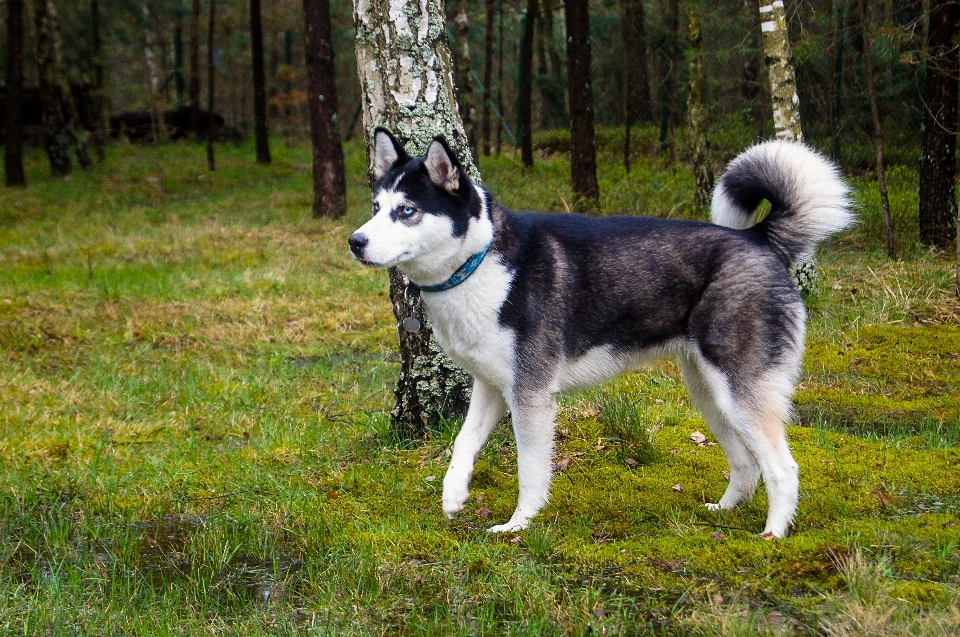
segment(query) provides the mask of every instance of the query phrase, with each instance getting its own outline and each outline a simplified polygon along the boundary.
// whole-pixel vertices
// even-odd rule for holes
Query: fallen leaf
[[[559,472],[564,471],[568,469],[573,458],[569,456],[564,456],[557,459],[553,466],[554,471]]]
[[[596,447],[597,452],[598,451],[602,451],[606,449],[606,445],[600,444],[599,443]]]
[[[891,503],[891,497],[882,490],[878,489],[872,493],[873,497],[879,501],[884,508]]]
[[[685,492],[685,490],[680,484],[676,484],[671,488],[675,491],[680,492]]]
[[[566,428],[559,430],[559,436],[562,438],[566,438],[570,436],[570,430]]]
[[[424,478],[425,481],[428,482],[432,482],[436,480],[437,478],[437,476],[435,476],[431,475]]]
[[[771,532],[767,532],[762,534],[762,539],[766,541],[770,541],[776,539],[776,535]]]
[[[326,493],[326,498],[329,500],[337,500],[339,496],[337,491],[330,491]]]
[[[590,407],[586,408],[583,412],[584,415],[588,417],[596,417],[600,415],[601,411],[599,405],[591,405]]]
[[[594,609],[592,612],[593,615],[598,618],[602,618],[607,615],[611,613],[609,612],[612,612],[604,609]]]
[[[581,457],[587,454],[586,453],[585,451],[577,451],[570,454],[574,457]]]
[[[636,459],[632,458],[627,458],[625,461],[627,465],[631,468],[635,468],[639,463]]]
[[[713,540],[721,541],[726,539],[724,535],[721,533],[717,532],[713,532],[710,536]]]
[[[723,473],[722,471],[722,476],[725,480],[729,481],[730,479],[730,473],[726,471],[724,471]]]
[[[707,439],[703,433],[696,431],[690,435],[690,439],[699,446],[705,446]]]
[[[679,454],[679,449],[671,449],[670,451],[671,455],[675,455]]]
[[[509,538],[509,542],[517,545],[521,544],[522,540],[520,536],[518,535],[510,535]]]
[[[491,510],[485,507],[481,507],[476,512],[478,517],[485,519],[489,518],[492,514]]]

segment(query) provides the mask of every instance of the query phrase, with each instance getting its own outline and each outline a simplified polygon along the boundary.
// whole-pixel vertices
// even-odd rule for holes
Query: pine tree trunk
[[[190,61],[190,131],[193,136],[197,135],[199,131],[200,95],[200,22],[201,4],[200,0],[193,0],[191,14],[189,51]]]
[[[768,70],[776,138],[785,140],[803,142],[799,114],[799,102],[791,51],[789,43],[783,0],[775,0],[771,3],[767,0],[759,0],[765,57]]]
[[[43,141],[53,174],[63,176],[72,172],[72,162],[70,154],[70,138],[68,118],[57,70],[55,48],[55,27],[53,18],[49,13],[49,7],[46,0],[39,0],[35,9],[38,75],[43,127]]]
[[[503,93],[504,80],[503,63],[504,38],[503,15],[503,0],[498,0],[498,35],[497,58],[497,108],[501,118],[505,117]],[[501,153],[503,129],[502,122],[496,128],[496,135],[495,152],[498,157]]]
[[[629,112],[628,117],[630,122],[651,121],[652,117],[648,67],[646,23],[643,0],[623,0],[623,32],[625,59],[623,60],[626,82],[626,92]]]
[[[521,149],[521,156],[523,164],[528,168],[533,167],[532,132],[532,82],[533,46],[535,23],[537,8],[537,0],[527,0],[526,12],[523,21],[523,34],[521,42],[521,55],[519,69],[517,139]]]
[[[7,5],[8,36],[7,61],[7,75],[5,115],[5,182],[7,186],[26,186],[26,181],[23,160],[22,94],[23,90],[23,38],[24,28],[23,15],[24,5],[23,0],[8,0]]]
[[[313,179],[314,193],[313,214],[315,218],[326,216],[340,218],[346,211],[346,184],[343,152],[339,133],[338,104],[335,82],[335,63],[329,0],[303,0],[305,19],[305,49],[313,159]]]
[[[591,49],[588,0],[568,0],[564,3],[567,35],[569,102],[571,129],[571,158],[572,186],[578,200],[577,207],[593,208],[599,197],[599,190],[596,177],[596,155],[591,67]]]
[[[957,158],[956,141],[958,118],[958,79],[960,68],[957,44],[960,22],[960,5],[952,0],[933,0],[931,8],[924,102],[925,108],[921,142],[919,197],[920,240],[925,244],[947,249],[951,247],[955,236],[958,210],[956,199]]]
[[[688,24],[688,37],[690,49],[689,89],[687,112],[691,149],[691,155],[696,184],[695,201],[698,210],[705,210],[709,205],[712,194],[714,177],[709,158],[709,143],[707,131],[707,110],[705,104],[706,78],[703,61],[703,48],[698,9],[691,7],[687,10]]]
[[[895,255],[894,232],[887,189],[885,182],[885,173],[882,131],[873,76],[872,49],[872,34],[870,29],[865,0],[858,0],[861,23],[863,31],[863,54],[864,72],[874,131],[875,144],[877,157],[877,178],[885,220],[887,256],[892,259]]]
[[[443,28],[443,7],[439,0],[423,0],[423,4],[414,0],[355,0],[354,17],[358,74],[363,91],[363,118],[369,158],[372,166],[371,137],[374,126],[381,125],[392,130],[411,155],[421,155],[436,135],[443,134],[471,177],[478,182],[479,176],[457,108],[451,70],[451,58]],[[400,373],[395,391],[396,401],[392,414],[393,432],[402,437],[419,436],[445,419],[465,414],[471,382],[467,375],[442,354],[434,339],[417,292],[406,285],[403,276],[395,269],[390,271],[390,292],[400,340]],[[410,317],[419,320],[420,329],[412,332],[401,328],[403,321]]]
[[[569,124],[564,88],[562,59],[554,38],[554,11],[551,0],[543,0],[542,10],[549,77],[545,80],[543,93],[545,125],[549,128],[560,128],[565,127]]]
[[[666,152],[673,153],[673,123],[675,119],[676,101],[676,77],[680,62],[679,57],[678,30],[679,16],[679,0],[669,0],[666,9],[667,31],[668,35],[666,44],[661,53],[662,78],[660,100],[661,114],[660,131],[659,140],[661,153]]]
[[[268,135],[266,99],[266,82],[265,78],[261,3],[260,0],[250,0],[250,19],[251,53],[253,76],[256,154],[257,162],[263,164],[269,164],[271,160]]]
[[[763,63],[759,14],[756,8],[756,0],[742,0],[744,16],[747,22],[747,33],[744,39],[744,47],[743,52],[744,58],[741,79],[741,94],[747,106],[744,110],[745,119],[756,124],[756,136],[760,138],[764,137],[765,128],[764,124],[765,118],[760,114],[766,111],[766,102],[762,97],[764,84],[760,78],[760,69]]]
[[[485,0],[486,20],[484,45],[483,100],[481,112],[482,128],[481,139],[482,154],[488,157],[491,153],[491,118],[490,103],[492,95],[493,49],[493,43],[495,12],[495,5],[494,0]]]
[[[467,0],[457,0],[457,10],[455,18],[456,51],[455,62],[457,102],[461,118],[473,156],[477,154],[477,138],[475,128],[475,100],[473,92],[473,84],[471,76],[471,64],[469,46],[469,21]]]
[[[214,131],[212,127],[212,115],[214,112],[215,67],[214,50],[215,19],[216,9],[216,0],[210,0],[209,8],[208,27],[207,69],[208,73],[208,93],[207,110],[211,117],[210,127],[208,127],[206,143],[208,168],[211,172],[216,170],[216,165],[214,145]]]
[[[96,154],[99,161],[105,161],[105,148],[109,125],[109,115],[108,106],[104,89],[104,72],[102,58],[102,41],[100,25],[100,19],[99,0],[91,0],[90,6],[91,20],[91,38],[93,53],[93,106],[95,110],[96,130],[94,134],[94,145]]]
[[[830,111],[831,157],[832,161],[839,161],[840,151],[840,121],[842,102],[842,85],[844,58],[844,53],[846,46],[846,41],[844,25],[845,19],[845,0],[834,0],[833,30],[834,62],[834,69],[831,90],[834,97]]]

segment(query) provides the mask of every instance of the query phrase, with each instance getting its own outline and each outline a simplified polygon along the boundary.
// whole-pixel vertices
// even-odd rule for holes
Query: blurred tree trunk
[[[624,126],[625,130],[623,156],[625,170],[629,174],[631,155],[631,126],[638,121],[650,121],[652,117],[647,55],[647,41],[643,0],[622,0],[622,35],[624,50],[623,68],[624,88]]]
[[[484,53],[483,90],[481,114],[481,140],[482,154],[488,157],[491,153],[491,118],[490,103],[492,96],[493,44],[495,13],[495,5],[494,0],[485,0],[486,20],[484,46]]]
[[[93,53],[93,106],[95,114],[96,131],[94,135],[94,148],[99,161],[103,161],[105,157],[105,146],[109,128],[109,114],[107,101],[104,89],[104,72],[102,56],[102,40],[100,24],[100,15],[99,0],[91,0],[90,6],[91,20],[91,37]]]
[[[52,0],[40,0],[36,8],[38,75],[40,87],[45,144],[53,173],[63,175],[70,174],[72,167],[70,153],[72,148],[82,168],[92,166],[87,140],[64,68],[57,12]]]
[[[214,139],[215,133],[212,124],[212,116],[214,112],[215,80],[215,57],[214,40],[215,28],[216,0],[210,0],[209,8],[208,27],[207,69],[208,93],[207,110],[211,117],[207,131],[206,147],[207,151],[208,168],[211,172],[216,170],[216,165],[214,145]]]
[[[591,66],[591,50],[588,0],[566,0],[564,4],[567,36],[569,102],[571,129],[571,165],[573,189],[578,199],[577,206],[585,205],[591,209],[600,197],[596,176],[596,155]]]
[[[148,86],[154,141],[160,141],[165,140],[167,136],[163,110],[160,95],[160,74],[154,54],[155,44],[155,35],[153,29],[153,22],[147,0],[144,0],[141,5],[143,20],[143,43],[144,59],[148,77]]]
[[[788,35],[783,0],[759,0],[765,56],[769,78],[776,138],[791,141],[803,142],[799,114],[799,99],[797,94],[795,75]]]
[[[846,46],[845,27],[845,0],[834,0],[833,13],[833,31],[832,40],[834,48],[834,69],[832,78],[831,91],[833,99],[829,114],[831,142],[831,159],[839,162],[840,148],[840,124],[843,69],[844,61],[844,53]]]
[[[475,129],[475,100],[473,92],[472,71],[469,47],[469,21],[467,0],[457,0],[457,8],[455,18],[455,33],[456,39],[454,64],[456,76],[457,102],[460,114],[472,153],[475,157],[477,153],[477,137]]]
[[[688,37],[690,49],[689,90],[687,109],[691,153],[696,185],[695,200],[698,209],[703,210],[709,206],[713,188],[714,177],[709,158],[709,141],[707,132],[708,116],[705,103],[706,81],[703,60],[703,47],[698,8],[692,6],[687,8],[688,28]]]
[[[517,133],[517,141],[520,145],[523,164],[528,168],[533,167],[532,134],[532,87],[533,43],[535,35],[535,23],[537,11],[537,0],[527,0],[526,12],[522,21],[523,27],[521,45],[521,54],[519,68],[519,86],[517,102],[518,110]]]
[[[262,27],[261,4],[260,0],[250,0],[250,20],[251,54],[253,74],[256,153],[257,162],[263,164],[269,164],[271,160],[268,135],[266,99],[266,86],[264,66],[263,33]]]
[[[894,232],[887,189],[885,181],[885,174],[883,144],[882,140],[883,132],[881,124],[873,75],[872,49],[873,41],[865,0],[858,0],[861,23],[863,31],[863,54],[864,74],[866,79],[868,99],[871,111],[877,159],[876,163],[878,184],[884,215],[886,234],[886,245],[888,258],[893,259],[895,255]]]
[[[551,0],[544,0],[541,9],[548,70],[548,75],[544,80],[543,86],[544,112],[545,125],[550,128],[559,128],[566,127],[569,122],[566,105],[563,78],[563,66],[560,53],[556,45],[554,27],[554,9]]]
[[[673,150],[673,134],[676,106],[676,77],[679,66],[679,0],[669,0],[666,7],[666,16],[668,37],[665,47],[661,50],[662,66],[662,76],[660,102],[661,110],[661,125],[659,138],[660,152],[669,152],[672,156]]]
[[[952,245],[956,228],[958,210],[956,199],[957,154],[956,147],[958,104],[958,77],[960,70],[957,40],[960,23],[960,4],[953,0],[932,0],[931,5],[924,103],[925,108],[921,142],[919,197],[920,242],[946,249]]]
[[[756,0],[742,0],[744,15],[747,21],[747,35],[744,40],[744,58],[741,79],[741,94],[747,106],[744,110],[744,115],[747,120],[757,125],[756,138],[763,138],[766,130],[764,123],[766,118],[762,116],[760,112],[765,112],[766,102],[761,99],[764,84],[760,77],[760,70],[763,63],[761,39],[761,26],[758,12],[756,8]]]
[[[338,104],[335,82],[335,59],[333,47],[329,0],[303,0],[305,20],[305,51],[313,158],[313,182],[314,192],[313,215],[316,219],[323,216],[339,218],[346,212],[346,183],[343,152],[340,138],[338,116]]]
[[[189,83],[190,97],[190,131],[194,136],[199,133],[200,93],[200,22],[201,4],[200,0],[193,0],[191,14],[189,51],[190,61],[190,79]]]
[[[363,106],[364,127],[369,161],[372,166],[372,131],[377,124],[390,128],[412,156],[422,155],[436,134],[443,134],[474,181],[480,180],[456,104],[450,65],[451,57],[444,31],[430,26],[444,23],[443,7],[439,0],[426,0],[424,5],[412,0],[400,5],[390,0],[356,0],[354,6],[357,63],[360,85],[364,87]],[[396,403],[391,415],[393,432],[402,437],[418,436],[439,425],[443,419],[464,415],[469,398],[471,379],[443,354],[434,339],[416,289],[408,286],[397,269],[390,269],[390,293],[400,341],[400,373],[395,391]],[[402,328],[404,319],[416,318],[415,332]]]
[[[503,21],[503,0],[498,0],[498,35],[497,58],[497,107],[501,121],[504,116],[505,118],[503,93],[504,81],[503,64],[504,34]],[[498,157],[501,153],[502,143],[503,127],[502,120],[496,128],[496,136],[495,152]]]
[[[26,182],[23,161],[22,95],[23,87],[23,35],[24,31],[23,16],[24,5],[23,0],[7,0],[7,29],[8,33],[7,52],[7,72],[5,118],[5,182],[7,186],[25,186]]]

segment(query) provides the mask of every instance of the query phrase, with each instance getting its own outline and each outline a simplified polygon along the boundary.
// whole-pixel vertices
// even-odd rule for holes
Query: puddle
[[[188,543],[192,535],[208,527],[208,519],[198,516],[181,516],[169,515],[157,520],[137,522],[132,525],[139,533],[138,547],[139,553],[138,567],[154,586],[162,587],[179,578],[195,575],[195,557],[187,551]],[[243,555],[236,555],[212,577],[210,592],[231,598],[251,600],[261,604],[273,604],[285,599],[290,589],[292,578],[303,562],[290,556],[280,555],[265,560]]]

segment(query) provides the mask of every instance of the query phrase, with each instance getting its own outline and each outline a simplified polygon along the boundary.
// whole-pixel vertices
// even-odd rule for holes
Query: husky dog
[[[449,518],[464,508],[476,458],[495,425],[510,410],[518,455],[519,503],[509,522],[488,529],[493,532],[522,530],[548,501],[558,392],[594,385],[667,355],[678,359],[688,392],[726,453],[731,476],[723,497],[709,509],[731,509],[751,497],[762,475],[770,503],[764,534],[787,535],[798,504],[799,470],[788,447],[785,430],[804,345],[806,311],[789,273],[790,265],[809,255],[819,243],[852,223],[847,189],[833,165],[804,145],[773,140],[748,149],[730,164],[712,196],[712,223],[640,217],[590,218],[575,214],[515,213],[495,203],[489,191],[472,183],[444,139],[437,136],[422,158],[411,158],[387,129],[375,130],[373,217],[348,239],[352,254],[366,266],[396,267],[419,289],[440,347],[474,377],[471,402],[443,484],[442,509]],[[755,212],[763,199],[772,203],[769,213],[756,224]]]

